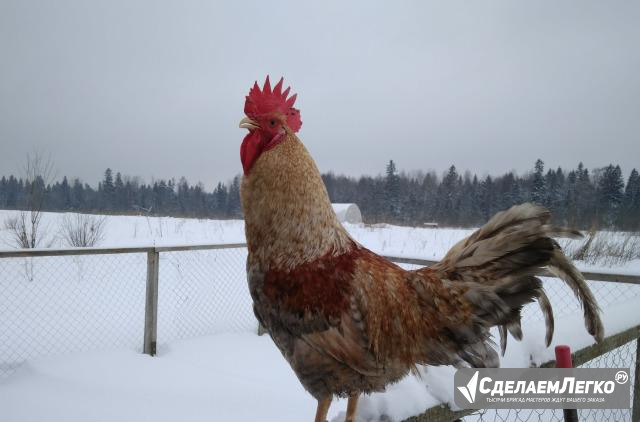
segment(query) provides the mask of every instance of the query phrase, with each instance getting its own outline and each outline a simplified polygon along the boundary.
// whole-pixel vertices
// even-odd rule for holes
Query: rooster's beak
[[[250,130],[259,129],[260,127],[256,122],[249,118],[248,117],[244,117],[239,123],[239,127],[242,128]]]

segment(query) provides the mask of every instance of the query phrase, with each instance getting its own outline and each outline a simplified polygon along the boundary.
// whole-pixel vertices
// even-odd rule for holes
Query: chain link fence
[[[247,251],[243,248],[166,252],[160,253],[158,308],[158,346],[161,350],[162,346],[173,340],[190,338],[224,332],[257,332],[258,323],[253,313],[251,300],[246,279],[246,263]]]
[[[37,257],[13,257],[0,259],[0,379],[8,375],[25,361],[42,356],[48,356],[112,348],[127,348],[140,349],[142,344],[145,296],[146,254],[119,254],[113,255],[53,256]]]
[[[132,248],[128,249],[96,249],[96,254],[88,254],[87,249],[77,255],[71,250],[60,250],[61,256],[30,256],[30,252],[0,254],[0,380],[7,377],[26,361],[39,357],[120,348],[142,351],[145,332],[145,306],[148,271],[148,252],[154,248]],[[160,349],[170,341],[225,332],[257,332],[258,324],[254,316],[246,279],[246,248],[235,248],[188,250],[165,248],[159,255],[158,303],[157,308],[157,344]]]
[[[142,351],[145,337],[145,311],[149,281],[149,256],[152,251],[159,258],[157,284],[157,346],[160,350],[171,341],[225,332],[257,332],[258,324],[254,316],[245,273],[246,249],[240,245],[202,245],[197,247],[102,249],[0,252],[0,380],[6,378],[25,362],[38,357],[117,348],[126,348]],[[484,410],[463,417],[465,421],[563,421],[562,411],[544,410]],[[640,284],[593,281],[588,282],[602,308],[640,296]],[[582,313],[573,294],[565,284],[554,278],[542,278],[557,319]],[[631,341],[584,363],[584,367],[631,367],[633,386],[637,341]],[[580,414],[581,420],[606,421],[631,421],[631,410],[582,410]],[[523,322],[543,323],[542,315],[536,305],[528,305],[523,311]],[[389,257],[408,269],[429,265],[431,261],[405,260]],[[454,420],[459,417],[444,418],[434,420]]]

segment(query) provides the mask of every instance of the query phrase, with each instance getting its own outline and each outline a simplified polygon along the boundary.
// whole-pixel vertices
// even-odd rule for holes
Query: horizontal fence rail
[[[87,255],[112,254],[129,254],[133,253],[164,252],[192,251],[203,250],[225,249],[246,248],[246,243],[231,243],[227,244],[209,244],[187,245],[165,246],[116,247],[104,247],[68,248],[52,249],[54,248],[30,249],[0,250],[0,258],[31,257],[62,256]]]
[[[191,251],[221,249],[246,248],[246,243],[230,243],[228,244],[208,244],[186,245],[158,246],[125,247],[105,248],[72,248],[50,249],[28,249],[0,250],[0,258],[29,257],[60,256],[88,255],[111,254],[128,254],[135,253]],[[582,271],[584,278],[588,280],[635,284],[640,284],[640,275],[635,275]],[[430,266],[435,264],[439,261],[416,258],[384,255],[385,258],[396,263],[426,266]],[[546,277],[555,277],[555,275],[546,270],[541,270],[538,275]]]

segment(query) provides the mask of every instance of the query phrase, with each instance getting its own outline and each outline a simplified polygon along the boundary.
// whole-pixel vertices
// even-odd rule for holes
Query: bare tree
[[[39,152],[32,154],[27,154],[26,162],[23,169],[25,185],[25,191],[24,206],[23,210],[19,212],[17,216],[7,218],[4,223],[5,228],[11,233],[15,246],[22,248],[36,248],[41,246],[46,236],[46,229],[42,227],[42,213],[44,205],[47,185],[50,184],[54,176],[53,165],[50,157],[43,157]]]
[[[7,217],[4,222],[4,227],[9,233],[11,237],[11,242],[7,242],[15,247],[24,248],[31,248],[31,237],[29,228],[30,226],[27,220],[27,213],[21,211],[18,215]]]
[[[92,247],[97,245],[104,237],[104,231],[106,223],[106,216],[97,216],[86,214],[65,214],[62,219],[61,224],[61,231],[60,235],[68,246],[77,247]]]

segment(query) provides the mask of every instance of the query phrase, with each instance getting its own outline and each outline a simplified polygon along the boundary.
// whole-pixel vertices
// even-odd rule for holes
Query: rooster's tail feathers
[[[465,299],[472,307],[473,320],[470,324],[457,326],[450,329],[453,342],[457,347],[457,354],[461,360],[474,367],[496,367],[500,364],[489,335],[489,327],[498,325],[501,335],[501,348],[506,347],[506,331],[510,331],[515,338],[522,338],[522,332],[520,326],[520,310],[524,305],[537,299],[542,291],[541,281],[535,277],[527,277],[521,280],[514,280],[492,286],[474,283],[467,283],[468,289],[465,294]]]
[[[498,213],[486,224],[468,237],[455,244],[442,260],[431,268],[439,273],[441,277],[452,281],[469,282],[495,286],[528,286],[534,290],[520,292],[538,300],[546,325],[546,344],[550,345],[553,336],[554,322],[551,304],[541,285],[540,280],[533,276],[542,268],[546,267],[555,275],[562,279],[572,290],[583,307],[587,331],[598,341],[602,340],[604,333],[596,301],[582,275],[564,254],[554,237],[578,238],[582,235],[577,231],[549,224],[550,212],[544,208],[527,202]],[[503,354],[507,343],[506,335],[508,330],[515,339],[521,339],[522,335],[520,324],[520,308],[516,307],[510,319],[496,322],[499,327]],[[504,290],[498,296],[508,297],[508,291]]]

